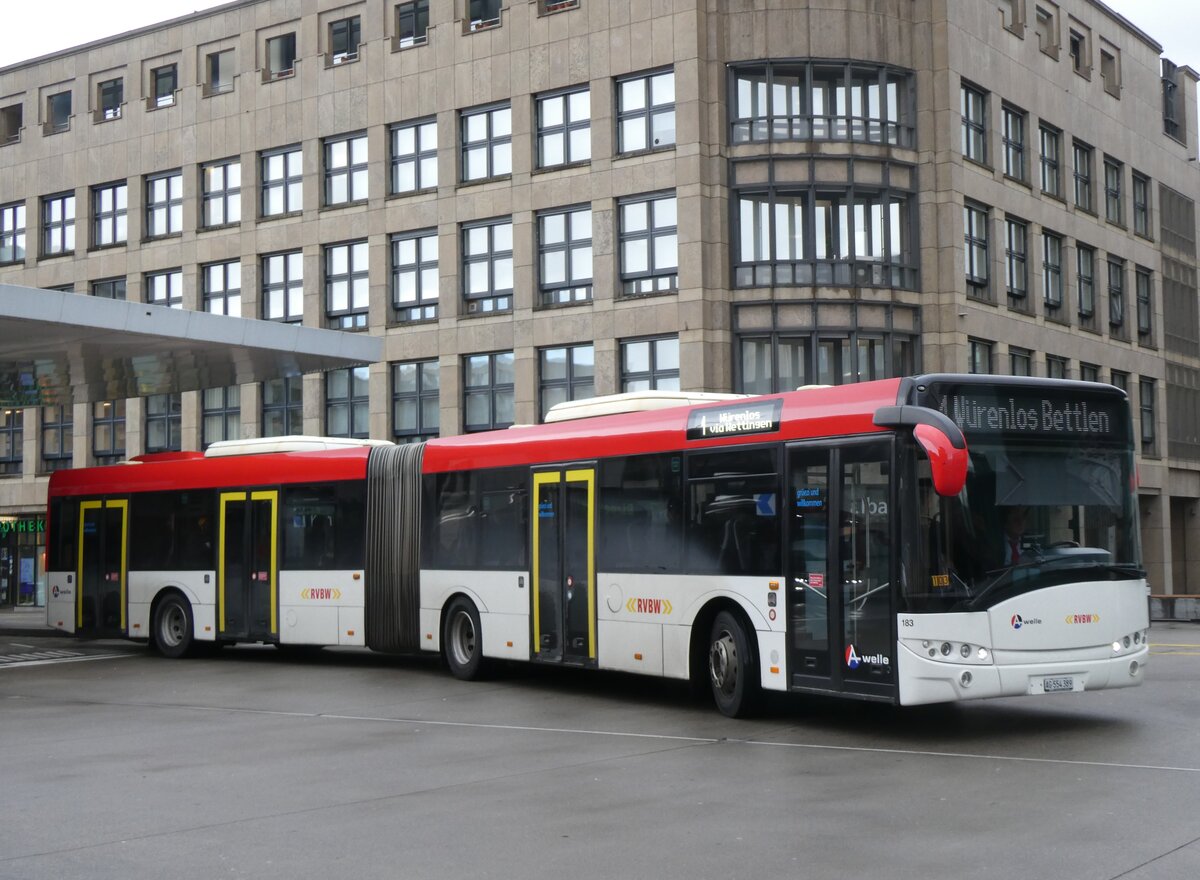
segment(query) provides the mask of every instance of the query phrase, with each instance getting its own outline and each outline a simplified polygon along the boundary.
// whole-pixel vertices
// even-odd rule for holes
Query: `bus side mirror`
[[[927,424],[917,424],[913,430],[913,436],[924,449],[930,461],[934,488],[938,495],[949,497],[957,496],[964,487],[967,475],[969,458],[966,447],[957,448],[946,434],[938,428]]]
[[[926,452],[930,462],[935,491],[942,496],[951,497],[960,493],[965,485],[969,460],[965,439],[960,429],[948,416],[934,409],[911,405],[881,407],[876,411],[873,422],[882,427],[911,427],[914,437]]]

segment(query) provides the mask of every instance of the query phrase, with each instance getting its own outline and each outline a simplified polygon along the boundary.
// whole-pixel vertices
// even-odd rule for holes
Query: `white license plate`
[[[1047,693],[1055,692],[1074,691],[1074,682],[1073,677],[1066,676],[1064,677],[1047,677],[1043,679],[1043,691]]]

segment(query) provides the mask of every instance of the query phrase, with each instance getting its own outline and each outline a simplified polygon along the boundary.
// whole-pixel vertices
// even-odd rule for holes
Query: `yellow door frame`
[[[220,616],[220,629],[223,634],[227,630],[226,609],[226,511],[228,502],[265,501],[270,502],[270,545],[269,564],[270,632],[272,636],[278,636],[278,573],[277,569],[278,553],[278,489],[245,492],[221,492],[219,498],[218,587],[218,597]]]
[[[542,486],[566,483],[584,483],[587,488],[587,543],[588,659],[594,661],[596,657],[596,601],[595,528],[595,478],[596,467],[537,472],[533,473],[532,562],[533,647],[535,655],[540,653],[541,637],[540,598],[540,491]]]
[[[83,583],[85,512],[89,510],[97,510],[116,508],[121,510],[121,530],[119,584],[120,630],[127,631],[127,574],[128,499],[110,499],[80,502],[78,526],[79,530],[76,577],[76,630],[81,626],[83,614]]]

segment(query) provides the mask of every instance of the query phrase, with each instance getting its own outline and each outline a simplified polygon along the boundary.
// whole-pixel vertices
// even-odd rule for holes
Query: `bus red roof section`
[[[174,456],[158,457],[135,464],[61,470],[51,474],[49,496],[116,495],[146,491],[162,491],[308,483],[365,479],[369,447],[355,447],[343,449],[306,452],[269,453],[211,458],[200,456]]]
[[[425,447],[423,468],[426,473],[576,461],[613,456],[653,453],[763,442],[874,433],[884,430],[872,423],[876,409],[896,404],[901,380],[891,379],[825,388],[815,388],[755,398],[575,420],[430,440]],[[783,403],[780,431],[702,440],[687,440],[688,415],[691,411],[753,404],[762,399],[781,399]]]

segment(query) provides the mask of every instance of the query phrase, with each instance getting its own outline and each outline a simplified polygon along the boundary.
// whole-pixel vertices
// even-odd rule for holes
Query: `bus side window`
[[[680,455],[663,454],[635,456],[605,460],[600,467],[599,511],[600,535],[599,565],[602,570],[618,572],[657,572],[678,570],[682,547],[682,523],[679,516],[682,472]]]
[[[528,538],[528,497],[525,485],[527,471],[523,468],[480,472],[476,481],[479,494],[477,507],[481,515],[479,550],[479,565],[485,568],[522,569],[527,566],[526,546]]]

